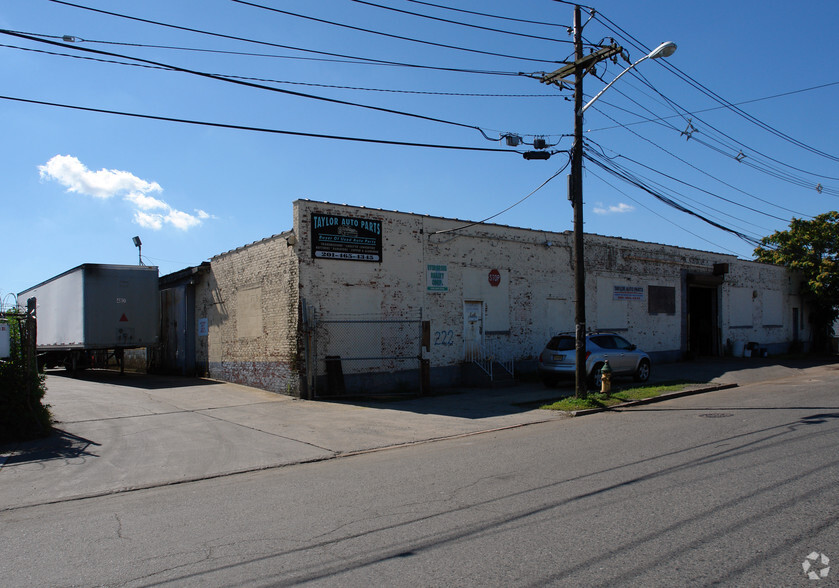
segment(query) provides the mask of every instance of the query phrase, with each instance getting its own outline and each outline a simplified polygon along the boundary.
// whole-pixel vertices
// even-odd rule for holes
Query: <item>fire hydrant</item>
[[[612,369],[607,359],[600,371],[601,377],[601,393],[607,396],[610,394],[611,389],[611,385]]]

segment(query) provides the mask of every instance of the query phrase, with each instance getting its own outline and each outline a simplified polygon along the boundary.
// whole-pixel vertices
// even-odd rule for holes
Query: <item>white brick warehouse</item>
[[[195,363],[211,377],[300,396],[325,393],[333,384],[325,357],[339,357],[347,393],[417,386],[421,356],[428,361],[432,386],[460,384],[466,359],[477,350],[492,347],[526,369],[553,333],[574,330],[572,233],[554,233],[367,208],[299,200],[293,204],[293,230],[214,256],[208,270],[194,274]],[[734,256],[586,234],[587,327],[592,330],[617,330],[649,353],[655,361],[675,361],[686,354],[719,355],[755,342],[769,353],[785,352],[793,341],[808,341],[810,332],[797,277],[781,267],[740,260]],[[429,348],[421,348],[420,320],[430,322]]]

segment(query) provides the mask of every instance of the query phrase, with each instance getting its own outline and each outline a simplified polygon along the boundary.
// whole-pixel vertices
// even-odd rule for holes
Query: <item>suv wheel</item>
[[[642,359],[639,364],[634,376],[635,381],[641,382],[645,382],[650,378],[651,369],[650,362],[646,359]]]

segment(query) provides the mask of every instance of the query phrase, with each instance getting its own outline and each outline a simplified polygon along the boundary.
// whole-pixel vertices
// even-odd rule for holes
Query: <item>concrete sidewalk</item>
[[[47,400],[57,421],[54,434],[48,438],[0,448],[0,510],[101,495],[328,459],[348,454],[564,419],[566,414],[538,409],[540,404],[574,392],[571,386],[548,390],[536,381],[500,389],[465,389],[428,397],[385,401],[343,402],[305,401],[237,385],[206,380],[127,374],[93,370],[76,379],[55,372],[47,376]],[[697,392],[719,384],[746,384],[801,376],[811,369],[830,369],[833,363],[800,361],[780,363],[767,359],[724,359],[657,365],[651,381],[693,381]]]

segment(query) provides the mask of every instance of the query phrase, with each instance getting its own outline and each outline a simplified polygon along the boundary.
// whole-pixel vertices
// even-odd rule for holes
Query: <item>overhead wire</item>
[[[659,188],[662,193],[670,194],[670,198],[686,206],[683,201],[691,203],[696,208],[704,209],[706,214],[711,218],[716,218],[722,222],[720,217],[724,217],[746,223],[757,229],[770,232],[773,230],[756,224],[752,222],[744,221],[742,217],[724,211],[714,207],[709,204],[691,197],[670,187],[659,181],[654,180],[641,174],[636,171],[632,170],[626,165],[618,164],[617,160],[626,158],[620,155],[613,157],[607,157],[601,148],[598,146],[601,156],[612,165],[637,179],[642,180],[649,186],[654,186]],[[788,219],[777,217],[776,220],[780,220],[786,223]],[[699,190],[696,186],[688,185],[688,187]],[[628,159],[629,162],[636,163],[634,160]],[[737,223],[729,223],[735,226]],[[590,143],[588,148],[592,148]]]
[[[793,214],[810,218],[809,215],[784,207],[765,199],[754,195],[732,185],[719,178],[718,176],[710,173],[692,164],[674,153],[673,150],[666,149],[656,142],[651,140],[636,132],[632,129],[626,128],[626,130],[635,136],[662,151],[669,156],[677,160],[698,172],[740,193],[764,204],[766,204]],[[619,125],[618,121],[596,106],[593,106],[600,114]],[[736,202],[729,200],[709,191],[704,191],[713,196],[731,203]],[[759,212],[768,216],[772,216],[765,212],[742,205],[745,208]]]
[[[690,119],[685,116],[689,111],[680,106],[657,90],[640,72],[634,70],[630,73],[639,79],[664,99],[678,116],[684,119],[692,130],[692,134],[687,135],[690,139],[746,166],[793,185],[817,190],[820,194],[839,195],[839,189],[834,188],[784,170],[770,163],[760,162],[760,156],[783,167],[822,179],[839,179],[836,177],[806,170],[790,165],[783,161],[765,154],[749,146],[711,125],[697,116],[691,115]],[[692,124],[694,118],[702,123],[702,128],[707,128],[719,134],[721,138],[708,135],[708,139],[720,142],[731,151],[727,152],[692,135],[701,131]],[[652,113],[648,108],[635,102],[644,109]],[[683,134],[679,129],[671,125],[674,130]],[[644,50],[644,45],[635,43]],[[726,144],[726,139],[732,143]]]
[[[206,75],[201,72],[193,72],[190,70],[185,70],[181,68],[173,68],[164,64],[160,66],[166,69],[172,69],[175,71],[184,71],[187,73],[196,73],[199,75]],[[60,4],[64,4],[68,5],[77,6],[70,3],[59,0],[49,0]],[[475,129],[482,130],[478,127],[476,127],[469,125],[463,125],[460,123],[454,123],[460,126],[464,126]],[[271,81],[275,83],[293,83],[291,82],[280,82],[276,80],[260,80],[263,81]],[[244,2],[240,0],[232,0],[241,4],[252,4],[254,3]],[[435,122],[447,122],[448,124],[452,124],[452,121],[446,121],[438,120]],[[136,59],[134,58],[124,56],[120,56],[121,58],[132,59]],[[401,114],[406,114],[409,116],[415,116],[408,113],[396,113]],[[366,105],[351,104],[353,105],[365,107]],[[492,150],[495,151],[500,151],[509,152],[511,151],[502,150]],[[421,118],[425,118],[429,120],[434,120],[427,117],[420,117]],[[416,2],[422,4],[429,4],[431,3]],[[389,63],[379,62],[382,64],[389,65]],[[363,63],[368,63],[368,61],[364,59]],[[214,74],[218,77],[225,77],[220,75]],[[368,4],[373,4],[368,2],[362,2]],[[87,7],[83,7],[81,8],[90,9]],[[382,110],[389,111],[387,108]],[[374,63],[373,61],[369,61],[369,63]],[[274,89],[272,88],[265,88],[268,89]],[[181,26],[176,28],[182,28]],[[397,142],[396,144],[402,144]],[[108,13],[111,14],[116,14],[114,13]],[[151,63],[156,63],[154,62],[148,62]],[[229,76],[232,77],[237,77],[235,76]],[[252,79],[250,78],[244,78],[247,79]],[[314,97],[317,98],[322,98],[320,97]],[[101,11],[97,10],[99,12],[103,12]],[[123,14],[119,16],[124,16]],[[133,18],[132,16],[128,18]],[[145,22],[150,22],[149,20]],[[144,59],[140,61],[145,61]],[[129,65],[134,65],[133,63]],[[75,47],[72,48],[75,49]]]
[[[212,73],[217,76],[244,80],[266,82],[282,84],[359,91],[439,96],[524,98],[563,98],[558,94],[502,94],[424,91],[418,90],[404,90],[388,88],[375,88],[306,82],[253,77],[218,73]],[[27,47],[0,43],[0,47],[76,59],[133,67],[171,71],[176,71],[169,67],[157,66],[106,59],[49,51]]]
[[[693,236],[711,245],[724,250],[734,255],[739,255],[738,253],[706,238],[690,230],[661,214],[630,195],[625,191],[597,174],[594,170],[588,169],[587,172],[596,178],[601,182],[651,213],[674,226],[680,230]]]
[[[573,39],[562,40],[554,38],[511,31],[489,27],[447,19],[401,9],[371,2],[367,0],[349,0],[359,4],[386,10],[402,14],[414,16],[421,18],[475,29],[527,38],[531,39],[573,44]]]
[[[178,123],[227,129],[248,131],[304,137],[402,146],[471,151],[521,154],[518,151],[496,148],[434,144],[334,135],[318,133],[303,132],[214,122],[138,113],[108,109],[89,107],[9,96],[0,95],[0,100],[4,100],[73,110],[115,115],[141,119]]]
[[[280,46],[294,51],[318,53],[324,55],[333,55],[337,58],[322,58],[237,51],[140,43],[124,42],[93,39],[87,39],[71,35],[51,35],[21,31],[11,31],[37,37],[68,40],[73,43],[86,43],[157,49],[174,50],[178,51],[279,59],[376,66],[400,67],[460,73],[515,77],[521,76],[523,72],[485,70],[436,66],[390,61],[372,61],[368,58],[356,57],[289,46]],[[210,36],[215,33],[204,32]],[[249,40],[254,43],[260,43],[259,41]]]
[[[449,229],[436,231],[430,234],[440,234],[453,232],[461,230],[484,223],[497,217],[524,202],[558,176],[570,165],[571,159],[570,152],[564,151],[568,156],[568,159],[564,165],[536,188],[518,201],[499,212],[480,221],[472,222],[462,226]]]
[[[805,92],[813,91],[837,85],[839,85],[839,81],[835,82],[830,82],[809,87],[751,99],[740,101],[733,104],[738,106],[784,97]],[[646,119],[629,123],[622,123],[608,127],[602,127],[586,130],[587,133],[604,131],[622,127],[644,124],[652,122],[659,122],[674,118],[682,118],[682,114],[672,114],[674,115],[661,116],[655,119]],[[695,114],[727,109],[726,106],[720,105],[701,109],[691,109],[688,114],[692,116]],[[602,98],[599,103],[606,103]],[[613,104],[611,104],[612,107],[619,108]]]
[[[421,0],[406,0],[409,2],[464,14],[476,15],[489,18],[522,23],[539,25],[553,27],[559,27],[567,30],[571,26],[562,24],[530,20],[498,15],[468,10],[429,2]]]
[[[63,0],[46,0],[53,3],[105,15],[147,24],[224,39],[308,53],[346,59],[357,60],[361,63],[373,65],[425,68],[424,66],[374,58],[368,58],[356,57],[338,53],[303,48],[277,43],[210,31],[138,17],[91,7]],[[462,70],[458,68],[448,68],[434,67],[427,69],[447,70],[459,73],[463,72],[470,73],[470,70]],[[499,75],[522,75],[521,73],[511,74],[500,72],[482,72],[476,69],[473,73],[495,73]]]
[[[243,80],[233,79],[163,63],[89,48],[74,46],[20,34],[11,31],[0,29],[0,33],[37,42],[95,54],[119,58],[162,67],[197,76],[264,90],[336,104],[348,106],[413,118],[421,120],[476,130],[482,134],[484,138],[492,140],[481,127],[463,123],[381,107],[299,92]]]
[[[755,125],[776,136],[812,153],[833,161],[839,161],[839,156],[833,155],[811,146],[788,135],[744,111],[705,86],[672,64],[665,61],[662,65],[681,79],[702,93]],[[643,44],[603,14],[598,12],[594,17],[615,34],[631,40],[641,50],[648,50]],[[823,174],[810,174],[825,177]]]
[[[692,215],[710,225],[734,235],[749,243],[756,245],[759,241],[757,237],[751,236],[715,221],[679,203],[673,199],[657,191],[626,170],[622,169],[606,158],[598,155],[594,150],[584,149],[583,157],[607,172],[646,192],[663,203],[687,214]]]
[[[692,130],[687,137],[697,143],[713,150],[729,159],[733,159],[746,166],[791,184],[802,187],[813,189],[818,184],[822,193],[833,195],[839,195],[839,189],[828,186],[824,186],[819,183],[778,168],[769,163],[761,162],[758,157],[764,157],[792,169],[797,169],[758,151],[754,150],[696,116],[689,118],[680,111],[680,107],[661,93],[641,74],[634,70],[630,73],[637,78],[641,78],[644,83],[660,95],[668,104],[689,126]],[[668,121],[660,117],[645,105],[632,98],[620,89],[613,90],[656,118],[651,119],[632,113],[648,122],[655,122],[681,135],[686,133]],[[693,135],[702,133],[701,129],[707,128],[720,134],[723,138],[715,137],[706,133],[709,140],[718,142],[723,145],[725,150]],[[749,160],[738,156],[745,148],[752,156]],[[812,174],[821,179],[835,179],[830,176]],[[693,125],[693,118],[703,123],[699,128]],[[803,173],[809,173],[804,170],[797,170]]]
[[[839,180],[839,177],[824,174],[810,171],[792,165],[781,160],[768,155],[759,150],[740,141],[714,126],[698,116],[691,116],[713,130],[715,132],[738,145],[738,150],[742,152],[743,148],[751,154],[757,154],[779,165],[798,172],[825,179]],[[681,111],[687,114],[688,110],[684,108],[663,94],[648,81],[645,76],[639,72],[633,70],[632,74],[641,80],[670,104],[676,112]],[[686,117],[683,113],[682,117],[687,121]]]
[[[389,38],[437,47],[495,57],[542,63],[558,64],[558,61],[518,56],[502,53],[481,50],[420,39],[385,32],[328,20],[292,12],[244,0],[229,0],[232,2],[280,14],[347,29],[381,36]]]

